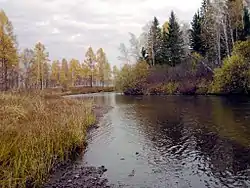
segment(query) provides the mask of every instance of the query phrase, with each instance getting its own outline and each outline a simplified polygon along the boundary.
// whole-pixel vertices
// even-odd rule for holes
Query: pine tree
[[[192,50],[202,55],[205,55],[205,51],[204,46],[205,45],[202,38],[202,19],[201,19],[199,11],[194,15],[191,25],[192,27],[190,36],[191,46]]]
[[[182,62],[182,61],[184,57],[184,42],[182,37],[182,33],[180,29],[180,27],[176,19],[176,17],[173,11],[172,10],[169,20],[169,33],[167,34],[168,38],[168,48],[170,63],[171,66],[174,66]]]

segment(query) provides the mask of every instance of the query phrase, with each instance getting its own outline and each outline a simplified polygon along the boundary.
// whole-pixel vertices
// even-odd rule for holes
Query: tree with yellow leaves
[[[33,63],[34,65],[34,51],[31,49],[29,49],[27,48],[23,50],[20,56],[19,69],[20,67],[20,74],[19,72],[21,79],[21,85],[23,85],[23,87],[27,89],[31,87],[32,83],[31,77],[32,75],[32,68],[31,70]]]
[[[68,85],[68,79],[69,81],[68,76],[68,70],[69,72],[68,64],[67,60],[64,58],[63,58],[61,63],[60,74],[60,81],[61,85],[64,85],[62,86],[67,87]]]
[[[69,79],[71,83],[72,86],[75,86],[77,83],[78,81],[78,84],[81,76],[81,66],[79,61],[75,59],[73,59],[70,61],[69,70]]]
[[[111,82],[112,74],[111,68],[110,64],[106,61],[104,69],[104,81],[103,86],[106,85],[108,85],[109,86]]]
[[[112,69],[112,75],[113,85],[116,85],[116,81],[119,74],[119,70],[115,64]]]
[[[40,42],[39,42],[35,45],[34,54],[34,62],[32,70],[33,72],[34,78],[36,81],[36,87],[41,89],[42,91],[46,85],[48,74],[48,63],[47,65],[49,55],[47,51],[46,53],[46,49],[44,45]]]
[[[53,61],[51,68],[51,77],[50,77],[52,85],[55,86],[59,84],[60,82],[60,62],[58,60],[54,60],[56,61]]]
[[[13,71],[15,71],[17,67],[18,63],[17,44],[15,36],[13,32],[13,27],[11,22],[3,10],[1,10],[0,13],[0,64],[0,82],[2,86],[2,89],[6,90],[9,89],[11,79],[13,79],[12,76]]]
[[[95,76],[97,72],[95,64],[96,61],[96,57],[92,48],[93,47],[89,47],[85,55],[85,62],[88,68],[89,66],[90,70],[89,74],[90,80],[90,84],[91,88],[93,86],[94,76]]]
[[[97,61],[98,77],[99,81],[102,86],[104,86],[105,76],[105,68],[106,68],[105,66],[107,62],[107,60],[106,55],[103,49],[101,47],[97,52],[97,53],[96,57]]]
[[[81,77],[83,81],[82,81],[85,86],[87,86],[90,82],[91,69],[90,68],[87,64],[85,60],[81,65]]]

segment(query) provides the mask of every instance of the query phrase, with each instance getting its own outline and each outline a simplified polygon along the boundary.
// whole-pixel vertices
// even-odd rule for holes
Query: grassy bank
[[[59,97],[49,97],[38,95],[6,94],[0,94],[0,167],[0,187],[24,187],[41,185],[46,178],[52,168],[56,163],[64,161],[74,152],[84,147],[84,142],[87,128],[94,123],[95,118],[92,112],[92,104],[89,102],[78,101],[66,99]]]

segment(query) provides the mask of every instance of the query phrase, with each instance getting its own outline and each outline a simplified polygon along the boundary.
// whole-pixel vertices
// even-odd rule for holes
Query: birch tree
[[[91,88],[93,86],[93,82],[95,78],[94,76],[95,76],[97,72],[96,69],[97,71],[95,64],[96,60],[96,56],[92,48],[93,47],[89,47],[85,55],[85,62],[87,66],[87,68],[88,66],[90,70],[89,75],[90,80],[90,84]]]
[[[70,63],[69,64],[69,79],[72,86],[73,86],[77,85],[77,81],[78,83],[81,75],[81,66],[78,60],[74,59],[71,59]]]
[[[51,71],[51,78],[50,76],[52,84],[54,86],[55,86],[59,84],[60,82],[60,64],[59,60],[55,60],[52,62]]]
[[[101,85],[104,86],[105,76],[105,66],[107,62],[106,54],[105,53],[103,49],[101,47],[97,52],[96,56],[97,64],[98,74],[98,78],[100,82]]]
[[[69,77],[69,73],[68,75],[69,71],[68,62],[65,58],[63,58],[61,63],[60,74],[60,82],[62,86],[63,84],[63,87],[67,87],[68,85]]]
[[[34,63],[34,51],[31,49],[25,48],[27,49],[24,49],[20,56],[20,73],[19,73],[22,78],[22,82],[25,88],[28,89],[30,87],[31,87],[32,82],[31,78],[32,74],[32,66]]]
[[[129,50],[124,43],[121,43],[118,49],[119,49],[120,52],[120,56],[118,56],[118,60],[119,60],[126,64],[130,64],[131,60],[130,59],[130,54]]]
[[[47,51],[46,53],[46,49],[44,45],[40,42],[39,42],[35,45],[34,54],[34,61],[33,68],[32,68],[36,81],[36,86],[42,90],[44,89],[45,83],[45,79],[47,75],[46,70],[47,72],[47,63],[49,55]]]
[[[130,32],[129,31],[130,38],[129,43],[130,41],[130,48],[129,53],[132,58],[137,62],[140,59],[141,55],[141,49],[140,42],[137,36],[134,34]]]

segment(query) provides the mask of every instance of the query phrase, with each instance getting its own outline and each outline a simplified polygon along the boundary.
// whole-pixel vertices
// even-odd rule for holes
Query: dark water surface
[[[82,159],[84,163],[97,166],[104,165],[108,169],[106,176],[112,184],[128,187],[141,188],[152,187],[163,188],[167,187],[186,188],[192,187],[196,188],[211,187],[250,187],[250,99],[246,98],[229,98],[201,96],[196,97],[192,96],[166,96],[130,97],[112,93],[110,94],[98,94],[90,96],[97,104],[114,106],[99,123],[100,128],[92,132],[90,136],[89,145],[85,154]],[[78,97],[87,97],[88,95]]]

